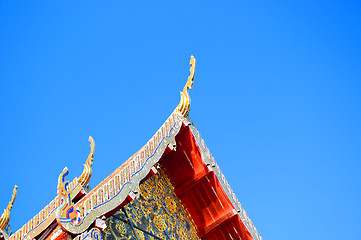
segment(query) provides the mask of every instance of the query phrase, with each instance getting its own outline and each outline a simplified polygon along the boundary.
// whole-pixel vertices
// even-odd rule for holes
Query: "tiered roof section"
[[[68,170],[65,168],[58,178],[58,195],[42,210],[22,227],[9,237],[5,230],[9,217],[0,217],[2,239],[8,240],[19,240],[46,239],[57,240],[59,236],[64,236],[59,232],[66,233],[80,240],[88,236],[99,236],[99,231],[105,227],[100,220],[110,216],[122,207],[140,195],[139,184],[156,171],[154,167],[158,162],[163,164],[175,188],[175,192],[182,201],[196,225],[199,237],[203,239],[262,239],[224,177],[217,164],[199,133],[188,117],[190,106],[190,99],[188,90],[192,88],[195,71],[196,61],[192,55],[190,62],[190,75],[181,95],[180,103],[170,116],[149,141],[137,152],[94,188],[90,192],[85,189],[90,179],[95,147],[94,141],[90,136],[91,149],[82,174],[79,178],[75,178],[71,183],[65,181]],[[9,206],[5,211],[10,211],[16,194],[15,192]],[[57,225],[61,227],[57,231],[53,231]]]

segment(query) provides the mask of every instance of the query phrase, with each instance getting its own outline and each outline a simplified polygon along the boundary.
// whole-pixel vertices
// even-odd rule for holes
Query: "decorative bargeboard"
[[[128,197],[128,195],[133,193],[137,195],[140,191],[139,186],[140,181],[146,177],[151,169],[159,160],[165,151],[167,147],[173,148],[175,144],[175,138],[181,127],[184,118],[175,110],[168,119],[147,144],[130,159],[85,196],[82,200],[72,206],[64,207],[64,205],[59,206],[67,213],[60,211],[57,212],[57,220],[60,226],[65,230],[74,234],[79,234],[87,230],[92,223],[98,218],[115,209]],[[76,212],[76,217],[71,218],[69,213],[73,211]]]

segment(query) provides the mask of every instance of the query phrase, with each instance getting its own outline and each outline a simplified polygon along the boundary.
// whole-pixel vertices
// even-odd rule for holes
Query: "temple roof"
[[[191,55],[190,66],[190,74],[181,95],[181,99],[177,107],[163,124],[149,140],[145,145],[94,188],[89,191],[86,187],[91,177],[91,168],[93,161],[95,144],[93,138],[89,137],[91,144],[91,149],[82,174],[70,182],[66,181],[67,168],[60,174],[58,182],[58,193],[53,200],[21,228],[10,236],[5,235],[5,229],[7,222],[0,226],[5,239],[16,240],[30,240],[39,237],[51,225],[56,222],[63,230],[75,235],[83,233],[99,218],[108,217],[121,207],[134,199],[140,194],[139,185],[148,175],[156,172],[155,165],[160,162],[164,164],[175,187],[175,191],[183,202],[196,224],[198,231],[198,235],[204,239],[215,239],[214,235],[227,237],[225,233],[234,238],[240,237],[244,239],[262,239],[224,177],[216,162],[196,128],[188,116],[190,105],[189,91],[192,87],[195,73],[196,59]]]

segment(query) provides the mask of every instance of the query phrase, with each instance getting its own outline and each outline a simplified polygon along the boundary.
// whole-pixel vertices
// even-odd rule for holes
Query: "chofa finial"
[[[180,102],[177,107],[177,111],[181,113],[184,117],[187,117],[190,109],[190,103],[191,101],[189,95],[189,89],[192,89],[194,76],[195,75],[196,61],[196,60],[192,54],[190,61],[190,66],[191,64],[190,70],[190,74],[188,78],[187,82],[183,90],[183,92],[180,92],[181,96],[181,98]]]
[[[92,171],[91,167],[93,164],[94,152],[95,144],[93,138],[90,136],[89,135],[89,140],[91,149],[90,154],[89,154],[85,164],[84,165],[84,169],[82,173],[78,179],[78,182],[84,187],[88,184],[91,178],[91,175]]]
[[[17,194],[17,190],[18,186],[16,185],[15,184],[13,191],[12,198],[7,207],[4,211],[0,218],[0,229],[5,229],[7,226],[10,220],[10,212],[12,208]]]

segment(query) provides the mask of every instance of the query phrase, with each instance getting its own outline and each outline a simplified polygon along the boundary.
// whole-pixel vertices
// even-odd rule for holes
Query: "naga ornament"
[[[68,169],[65,167],[63,171],[60,175],[58,181],[58,193],[60,204],[57,211],[57,216],[58,222],[62,227],[62,224],[67,222],[69,223],[76,224],[80,222],[83,216],[83,212],[81,207],[75,208],[72,202],[72,189],[70,189],[69,181],[65,181],[65,178],[68,174]],[[83,187],[84,187],[89,183],[91,176],[92,171],[91,167],[93,163],[95,144],[93,138],[89,135],[89,140],[91,149],[85,164],[84,165],[84,169],[82,173],[76,181]]]
[[[181,98],[180,102],[177,107],[177,111],[181,113],[184,117],[187,117],[190,109],[190,104],[191,100],[189,96],[189,89],[192,89],[195,72],[196,62],[196,60],[192,54],[190,61],[190,66],[191,64],[190,70],[190,74],[188,77],[187,83],[186,84],[183,90],[183,92],[180,92],[181,96]]]
[[[57,211],[57,217],[62,220],[67,219],[65,220],[69,219],[70,221],[70,215],[74,210],[74,205],[71,200],[71,191],[69,188],[69,183],[68,181],[64,181],[65,178],[68,174],[68,170],[66,166],[60,175],[59,174],[58,183],[58,194],[60,202],[60,205]]]
[[[7,207],[4,211],[0,218],[0,229],[5,229],[7,226],[10,220],[10,212],[12,208],[17,194],[17,190],[18,186],[16,185],[15,184],[13,191],[12,198]]]
[[[84,169],[82,173],[78,179],[78,183],[79,183],[84,187],[89,183],[92,173],[92,171],[91,166],[93,165],[94,151],[95,147],[95,143],[92,137],[90,136],[89,135],[89,140],[91,149],[90,154],[89,154],[86,162],[84,165]]]

